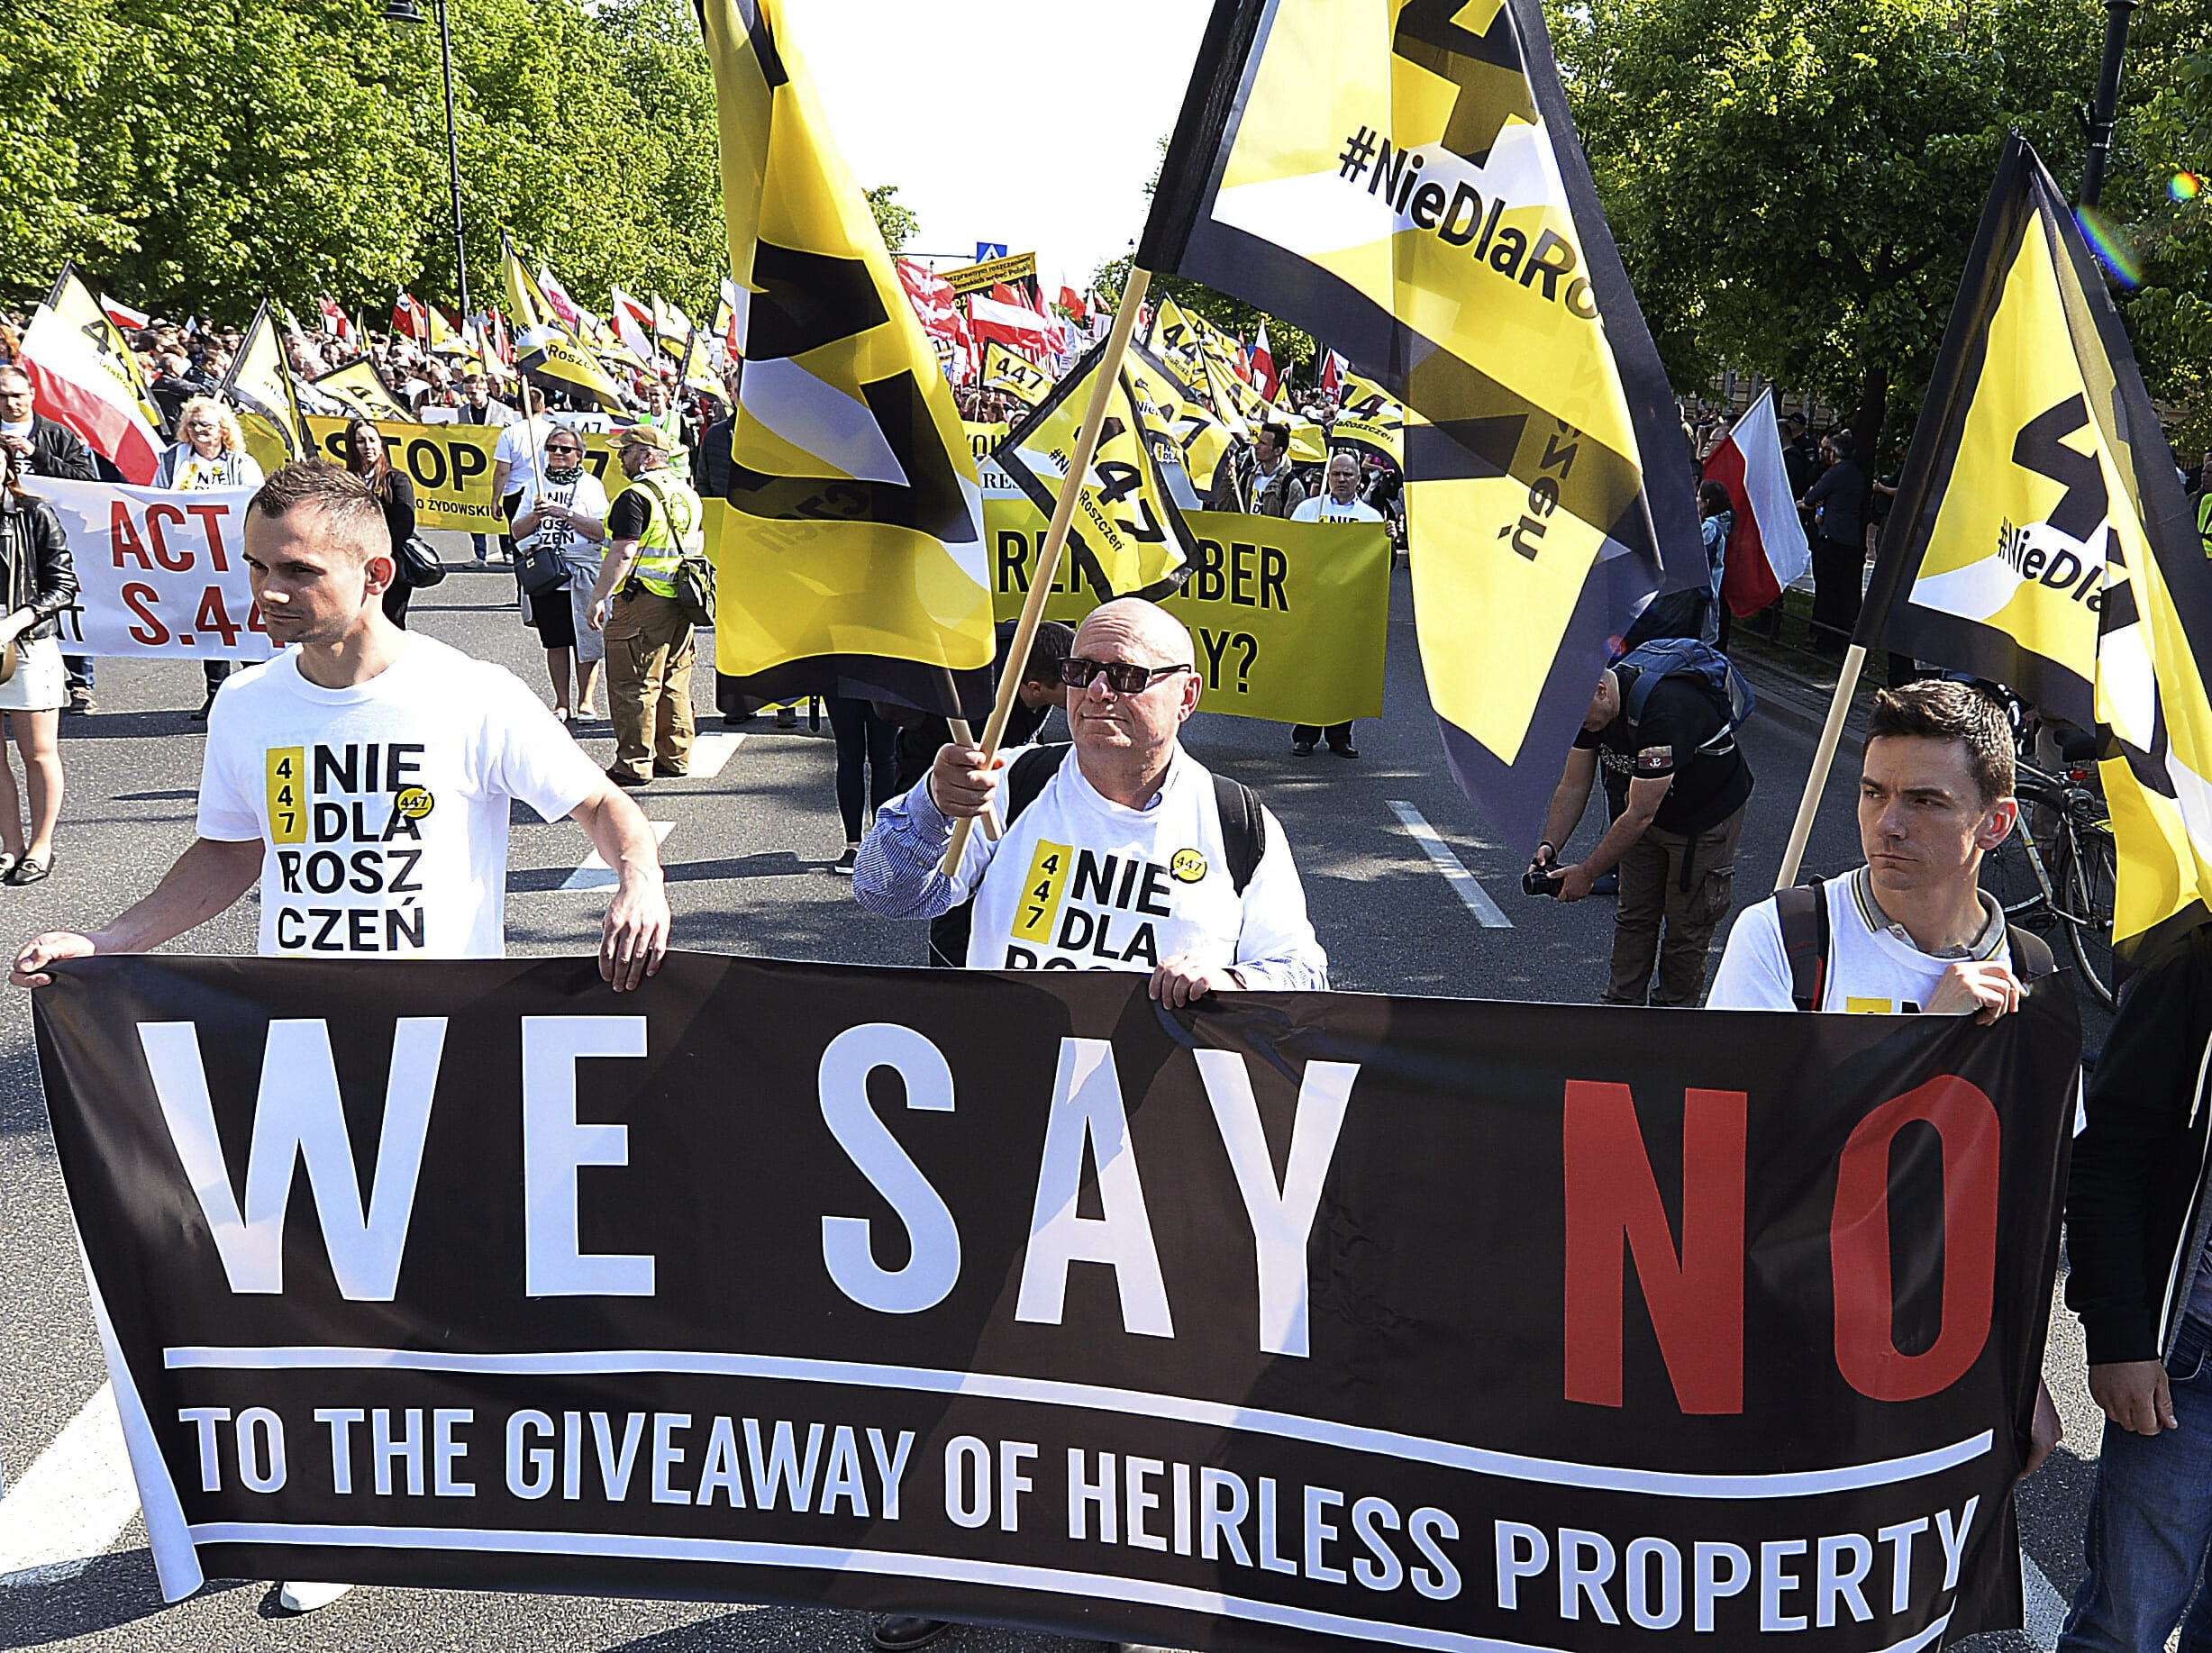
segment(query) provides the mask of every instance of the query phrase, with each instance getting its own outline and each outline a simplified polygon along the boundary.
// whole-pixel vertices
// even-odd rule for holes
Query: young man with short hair
[[[546,820],[570,814],[619,878],[601,928],[600,973],[619,993],[659,970],[670,923],[654,836],[640,810],[603,776],[514,674],[389,622],[381,602],[396,571],[381,503],[360,477],[314,459],[285,465],[268,480],[247,510],[243,552],[256,604],[282,655],[235,675],[212,709],[199,793],[197,835],[154,890],[99,931],[44,932],[20,949],[10,979],[18,986],[42,987],[58,959],[150,950],[226,910],[260,884],[259,954],[306,958],[501,958],[511,800],[520,797]],[[279,1603],[294,1612],[318,1610],[350,1586],[295,1582],[284,1585]]]
[[[40,934],[18,952],[14,984],[43,986],[46,967],[59,958],[150,950],[226,910],[259,882],[262,887],[259,951],[266,956],[433,958],[503,957],[509,801],[520,797],[548,820],[568,813],[580,824],[620,881],[601,928],[600,972],[620,992],[658,970],[670,924],[654,837],[638,807],[603,777],[542,704],[510,672],[391,624],[380,604],[395,570],[380,503],[358,477],[320,460],[281,467],[248,507],[244,549],[255,600],[282,655],[235,676],[212,712],[199,795],[198,835],[153,891],[99,931]]]
[[[2017,1006],[2021,983],[2002,909],[1978,884],[1980,861],[2015,829],[2013,731],[2001,706],[1973,685],[1932,678],[1878,695],[1864,746],[1858,816],[1864,865],[1818,887],[1830,940],[1816,1009],[1879,1013],[1972,1013],[1985,1024]],[[1789,1010],[1797,1001],[1777,897],[1746,910],[1729,937],[1707,1003],[1711,1008]]]

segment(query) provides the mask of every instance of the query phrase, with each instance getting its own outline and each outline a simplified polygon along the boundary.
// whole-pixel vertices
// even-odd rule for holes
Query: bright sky
[[[988,9],[893,0],[785,0],[784,20],[807,64],[844,159],[864,188],[892,183],[921,223],[908,251],[959,255],[933,260],[939,268],[970,259],[978,241],[1005,242],[1012,254],[1035,250],[1048,297],[1061,276],[1080,290],[1101,262],[1125,253],[1142,229],[1161,141],[1175,123],[1210,6],[1202,0],[1033,0]]]

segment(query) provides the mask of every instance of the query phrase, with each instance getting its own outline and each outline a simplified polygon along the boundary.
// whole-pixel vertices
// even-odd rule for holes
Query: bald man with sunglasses
[[[1072,747],[1030,747],[987,759],[979,747],[948,743],[919,786],[880,808],[855,863],[855,895],[863,906],[887,919],[935,919],[966,900],[974,903],[966,963],[969,968],[1145,970],[1151,997],[1177,1009],[1217,989],[1327,990],[1326,958],[1308,920],[1301,883],[1280,824],[1242,784],[1213,776],[1180,748],[1179,731],[1201,697],[1190,637],[1182,624],[1153,603],[1128,597],[1102,605],[1084,621],[1061,667]],[[880,1653],[916,1653],[952,1628],[944,1621],[897,1613],[878,1621],[872,1641]],[[998,840],[972,831],[954,877],[939,871],[957,821],[989,813],[1002,829]],[[1126,1642],[1122,1653],[1159,1652]]]
[[[947,744],[921,785],[880,809],[855,864],[855,895],[869,911],[895,919],[933,918],[972,897],[974,916],[966,963],[976,968],[1112,968],[1149,972],[1152,997],[1178,1008],[1215,989],[1326,990],[1326,959],[1308,921],[1301,881],[1279,823],[1242,784],[1215,777],[1180,748],[1179,731],[1201,698],[1188,631],[1157,604],[1131,597],[1104,604],[1084,621],[1062,669],[1073,747],[1002,753],[988,765],[978,747]],[[999,839],[971,832],[956,876],[938,870],[957,820],[988,813],[1003,827]],[[1020,806],[1009,823],[1006,794]]]

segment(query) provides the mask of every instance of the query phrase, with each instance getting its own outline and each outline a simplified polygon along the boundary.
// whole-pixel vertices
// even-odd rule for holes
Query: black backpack
[[[1266,850],[1265,818],[1256,793],[1239,781],[1216,774],[1213,778],[1227,864],[1234,891],[1241,896]],[[1006,776],[1006,823],[1009,826],[1036,799],[1072,748],[1066,744],[1035,746],[1015,760]],[[964,967],[972,924],[972,896],[930,922],[928,964],[933,967]]]
[[[1791,975],[1792,1000],[1797,1010],[1808,1013],[1818,1007],[1827,984],[1832,934],[1823,880],[1816,877],[1808,884],[1778,891],[1774,896],[1781,936]],[[2007,939],[2016,970],[2025,984],[2053,973],[2057,967],[2050,946],[2040,937],[2007,922]]]

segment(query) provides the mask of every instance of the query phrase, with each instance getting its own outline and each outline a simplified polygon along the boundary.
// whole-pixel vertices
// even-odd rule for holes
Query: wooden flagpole
[[[1098,364],[1092,390],[1047,532],[1030,573],[1029,588],[982,742],[987,768],[997,753],[1052,582],[1055,578],[1083,482],[1088,476],[1152,273],[1142,268],[1133,268],[1119,305],[1105,354]],[[942,869],[949,878],[957,870],[973,827],[973,817],[957,821]]]
[[[1865,646],[1855,641],[1848,647],[1833,699],[1821,733],[1813,763],[1780,866],[1776,886],[1777,891],[1794,886],[1822,794],[1834,760],[1867,651]]]

